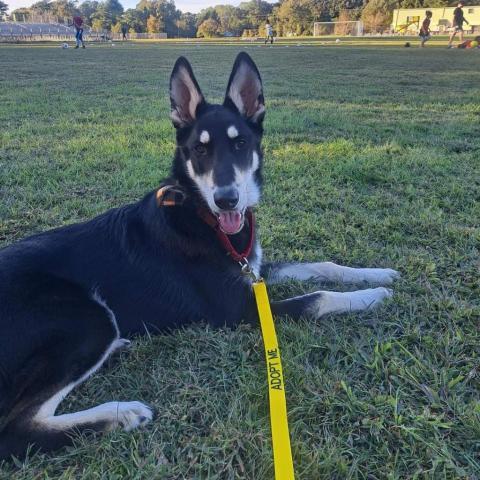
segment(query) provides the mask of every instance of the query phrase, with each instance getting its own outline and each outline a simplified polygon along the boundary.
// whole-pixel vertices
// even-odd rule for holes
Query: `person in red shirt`
[[[430,24],[432,16],[432,12],[430,11],[426,11],[425,13],[426,17],[424,20],[420,29],[419,35],[421,39],[421,43],[420,47],[424,47],[424,45],[431,37],[430,28]]]
[[[83,49],[84,47],[85,49],[85,44],[83,38],[83,19],[79,16],[74,16],[72,25],[74,26],[76,32],[75,36],[76,40],[76,47],[74,48],[78,49],[81,43]]]

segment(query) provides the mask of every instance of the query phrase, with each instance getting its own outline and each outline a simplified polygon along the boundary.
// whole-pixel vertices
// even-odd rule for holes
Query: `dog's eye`
[[[243,139],[237,139],[234,145],[236,150],[242,150],[246,145],[246,141]]]
[[[202,144],[199,144],[195,146],[195,151],[200,155],[206,155],[207,151],[207,150],[206,146]]]

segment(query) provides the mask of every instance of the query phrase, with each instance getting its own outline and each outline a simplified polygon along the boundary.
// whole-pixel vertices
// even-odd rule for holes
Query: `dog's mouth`
[[[242,229],[244,225],[245,217],[244,213],[237,210],[232,210],[230,211],[222,211],[216,214],[220,228],[225,234],[229,235],[233,235],[239,233]]]

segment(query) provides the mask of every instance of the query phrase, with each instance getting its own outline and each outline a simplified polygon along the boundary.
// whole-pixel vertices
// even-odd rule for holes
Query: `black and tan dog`
[[[139,402],[111,402],[75,413],[55,415],[57,407],[69,392],[95,372],[113,351],[127,344],[131,335],[164,330],[195,322],[206,321],[216,326],[235,325],[243,320],[257,321],[250,276],[244,275],[241,266],[247,266],[271,282],[289,278],[355,283],[390,284],[398,274],[391,269],[355,269],[328,263],[264,265],[251,209],[259,201],[262,182],[262,123],[264,116],[264,100],[260,75],[248,54],[240,53],[235,61],[223,105],[211,105],[206,102],[186,58],[178,59],[172,73],[170,85],[172,119],[177,131],[177,145],[171,176],[159,189],[148,194],[139,202],[112,210],[90,221],[61,228],[25,239],[0,251],[0,458],[23,454],[30,443],[46,451],[69,443],[72,432],[87,430],[104,431],[119,425],[128,431],[146,423],[152,419],[151,409]],[[323,291],[272,303],[273,314],[288,314],[294,319],[305,314],[317,319],[325,314],[367,309],[380,303],[392,293],[384,287],[344,293]]]

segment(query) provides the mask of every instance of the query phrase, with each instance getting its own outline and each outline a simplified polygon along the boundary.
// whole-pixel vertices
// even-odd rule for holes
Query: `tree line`
[[[82,16],[86,24],[96,31],[105,31],[120,32],[123,26],[136,33],[153,33],[166,32],[169,38],[184,37],[259,36],[264,36],[267,21],[273,25],[275,36],[304,35],[312,35],[314,21],[351,20],[363,20],[366,32],[380,32],[389,28],[394,8],[428,8],[448,5],[448,0],[280,0],[275,5],[262,0],[253,0],[242,3],[238,6],[220,5],[209,7],[196,14],[178,11],[173,0],[140,0],[136,7],[125,10],[118,0],[85,0],[81,3],[71,0],[40,0],[30,7],[14,10],[9,17],[16,20],[49,16],[53,18],[71,18],[75,15]],[[7,5],[0,0],[0,18],[6,18]]]

